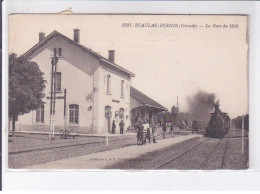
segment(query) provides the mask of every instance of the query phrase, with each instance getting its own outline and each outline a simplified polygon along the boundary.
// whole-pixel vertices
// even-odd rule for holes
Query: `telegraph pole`
[[[53,102],[53,119],[52,134],[52,138],[54,141],[55,137],[54,139],[55,120],[55,112],[56,98],[56,83],[57,85],[56,80],[56,67],[57,61],[56,63],[57,58],[55,54],[55,60],[54,58],[55,63],[54,68],[54,93],[53,97],[54,95]]]
[[[242,115],[242,153],[244,153],[244,115]]]
[[[54,122],[55,110],[55,106],[56,90],[56,64],[58,63],[58,59],[56,55],[56,52],[54,52],[54,57],[51,58],[52,71],[51,72],[51,91],[50,114],[50,124],[49,139],[52,140],[54,139]]]
[[[67,89],[64,89],[64,127],[63,131],[64,129],[64,133],[65,135],[66,127],[66,101]]]
[[[52,109],[52,105],[53,91],[53,77],[54,65],[54,61],[52,58],[51,63],[52,67],[51,76],[51,92],[50,107],[50,123],[49,136],[49,140],[51,140],[52,134],[51,136],[52,132],[52,112],[53,114]]]

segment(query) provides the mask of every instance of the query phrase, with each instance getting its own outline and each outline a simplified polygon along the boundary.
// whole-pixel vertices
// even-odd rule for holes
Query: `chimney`
[[[114,63],[115,61],[115,50],[110,50],[108,51],[109,53],[108,58],[110,62]]]
[[[45,33],[41,32],[39,34],[39,42],[41,42],[45,37]]]
[[[79,43],[80,37],[80,30],[78,29],[74,29],[74,41],[78,43]]]
[[[219,104],[215,104],[215,111],[218,111],[219,109]]]

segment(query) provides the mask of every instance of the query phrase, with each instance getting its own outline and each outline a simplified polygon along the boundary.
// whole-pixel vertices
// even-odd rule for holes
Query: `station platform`
[[[54,161],[36,165],[23,167],[23,169],[35,169],[39,170],[40,169],[44,170],[49,169],[104,169],[108,166],[112,165],[118,162],[125,160],[133,159],[138,157],[144,154],[153,152],[182,142],[193,138],[202,137],[202,135],[196,134],[188,134],[190,135],[179,136],[171,138],[159,140],[158,143],[148,143],[144,145],[135,145],[106,151],[94,153],[82,156],[65,159]]]

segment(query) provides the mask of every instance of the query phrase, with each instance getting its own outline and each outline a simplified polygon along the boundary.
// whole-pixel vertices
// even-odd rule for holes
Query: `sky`
[[[132,78],[132,86],[136,88],[155,100],[170,110],[172,105],[176,105],[178,95],[180,111],[184,112],[188,110],[187,98],[200,91],[211,93],[215,93],[220,102],[220,107],[223,111],[228,112],[231,118],[248,113],[248,83],[247,52],[248,48],[246,36],[247,36],[247,16],[230,16],[190,15],[84,15],[26,14],[9,15],[9,53],[13,52],[19,55],[24,53],[37,43],[39,38],[39,32],[43,32],[47,35],[56,30],[73,40],[73,29],[76,28],[80,29],[80,43],[85,46],[106,57],[108,56],[108,50],[115,50],[115,63],[123,67],[136,74],[136,77]],[[149,26],[156,25],[158,27],[141,27],[143,23]],[[237,28],[229,28],[230,24],[237,24]],[[122,27],[124,23],[131,24],[131,27]],[[166,24],[175,24],[171,27],[166,27]],[[165,27],[159,27],[162,23]],[[228,26],[223,28],[224,23]]]

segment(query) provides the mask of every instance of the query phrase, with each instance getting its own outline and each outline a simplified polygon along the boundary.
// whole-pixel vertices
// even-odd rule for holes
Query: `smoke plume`
[[[202,122],[204,126],[206,126],[210,119],[210,113],[214,111],[214,105],[217,103],[219,103],[219,101],[215,101],[216,96],[212,93],[208,93],[201,91],[199,91],[193,96],[187,98],[188,108],[188,113],[193,120],[201,121]]]

